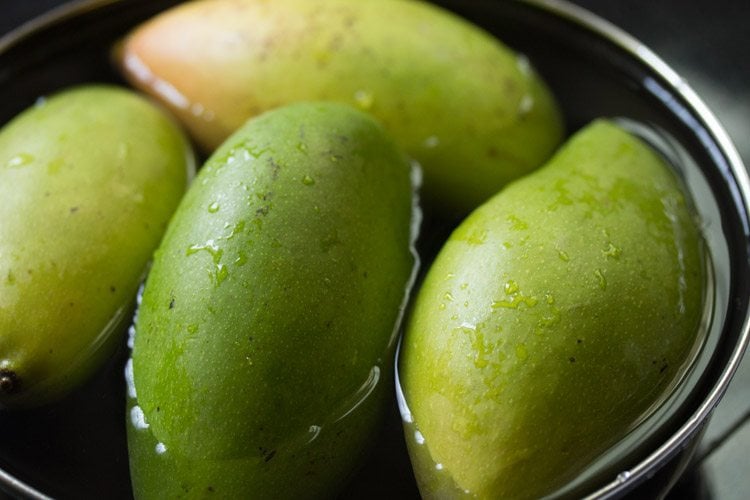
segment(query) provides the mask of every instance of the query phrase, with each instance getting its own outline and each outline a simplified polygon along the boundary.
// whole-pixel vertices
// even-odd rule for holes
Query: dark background
[[[691,85],[718,117],[733,139],[746,165],[750,164],[750,58],[750,2],[742,0],[578,0],[574,2],[607,19],[637,38],[654,51]]]

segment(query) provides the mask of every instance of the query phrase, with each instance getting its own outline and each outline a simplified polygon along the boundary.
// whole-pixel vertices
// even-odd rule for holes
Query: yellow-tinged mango
[[[512,184],[474,212],[452,234],[432,266],[420,290],[406,331],[399,365],[404,394],[412,419],[407,436],[420,488],[425,498],[541,498],[567,483],[647,416],[673,390],[699,346],[706,291],[702,241],[690,204],[669,166],[648,146],[609,121],[598,121],[576,134],[547,165],[535,173]]]
[[[522,55],[516,54],[491,35],[455,15],[430,4],[412,0],[203,0],[182,4],[145,23],[125,39],[117,56],[127,80],[164,101],[184,122],[200,144],[211,151],[248,118],[280,105],[301,100],[337,100],[363,109],[379,119],[404,150],[421,163],[425,171],[424,196],[431,207],[444,212],[467,213],[510,181],[531,171],[548,158],[562,138],[562,121],[553,97]]]
[[[116,345],[147,265],[185,188],[193,167],[192,154],[180,129],[158,108],[133,92],[108,86],[86,86],[65,91],[41,101],[4,126],[0,135],[0,407],[34,406],[58,398],[87,378]]]

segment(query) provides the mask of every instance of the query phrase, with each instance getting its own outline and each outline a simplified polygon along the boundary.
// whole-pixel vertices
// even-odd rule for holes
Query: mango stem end
[[[0,393],[8,395],[13,393],[17,390],[19,385],[19,381],[17,376],[14,371],[8,370],[0,370]]]

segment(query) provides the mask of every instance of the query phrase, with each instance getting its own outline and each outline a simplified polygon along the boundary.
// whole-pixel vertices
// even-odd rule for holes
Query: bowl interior
[[[444,0],[436,2],[480,25],[526,56],[559,98],[570,132],[601,116],[621,116],[663,131],[691,161],[687,180],[702,217],[709,220],[708,239],[713,240],[718,303],[712,325],[710,350],[692,381],[689,393],[659,426],[659,431],[639,439],[639,445],[622,453],[585,485],[585,489],[600,487],[617,480],[618,471],[632,467],[669,438],[717,392],[717,383],[736,360],[738,346],[743,345],[750,283],[737,277],[748,275],[748,222],[742,179],[738,179],[737,166],[712,124],[673,78],[651,67],[648,54],[603,36],[594,29],[568,10],[566,15],[555,11],[565,4],[487,0]],[[56,405],[20,413],[0,413],[0,468],[43,493],[58,497],[87,497],[130,498],[125,432],[123,366],[127,355],[124,346],[90,383]],[[88,82],[112,82],[124,84],[110,64],[109,51],[113,43],[137,23],[177,2],[173,0],[92,0],[73,3],[0,40],[0,125],[47,94],[70,85]],[[417,495],[402,437],[400,420],[394,404],[377,450],[350,486],[346,496],[366,494],[411,499]],[[433,248],[449,227],[427,228],[435,233],[422,238]],[[684,440],[698,432],[700,422],[683,435]]]

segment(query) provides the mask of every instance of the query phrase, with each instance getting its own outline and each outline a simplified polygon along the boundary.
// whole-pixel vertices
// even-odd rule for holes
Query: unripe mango
[[[428,3],[411,0],[211,0],[186,3],[168,11],[139,27],[123,43],[118,57],[126,77],[134,85],[162,99],[187,126],[199,143],[210,151],[250,117],[277,106],[296,101],[333,100],[350,104],[375,115],[409,155],[421,162],[425,172],[423,195],[432,208],[445,212],[466,214],[508,182],[543,164],[562,140],[562,120],[554,99],[525,57],[518,55],[489,34],[457,16]]]
[[[392,347],[415,260],[411,252],[412,189],[409,162],[371,117],[342,104],[300,104],[275,109],[246,123],[207,161],[175,214],[157,254],[146,283],[136,323],[132,364],[128,364],[129,392],[128,428],[131,470],[135,495],[140,498],[202,497],[212,495],[223,498],[304,498],[330,495],[354,467],[379,419],[384,399],[391,394]]]
[[[181,131],[160,109],[130,91],[107,86],[90,86],[68,90],[42,101],[12,120],[0,132],[0,343],[0,406],[34,406],[60,397],[88,377],[110,352],[123,332],[121,320],[127,316],[146,267],[186,186],[193,168],[192,154]]]
[[[574,136],[543,169],[509,186],[474,212],[451,236],[434,262],[418,295],[405,336],[399,367],[405,400],[412,418],[407,438],[422,493],[426,498],[540,498],[563,486],[652,412],[677,384],[700,344],[705,290],[702,240],[690,205],[670,167],[648,146],[609,121],[597,121]]]

